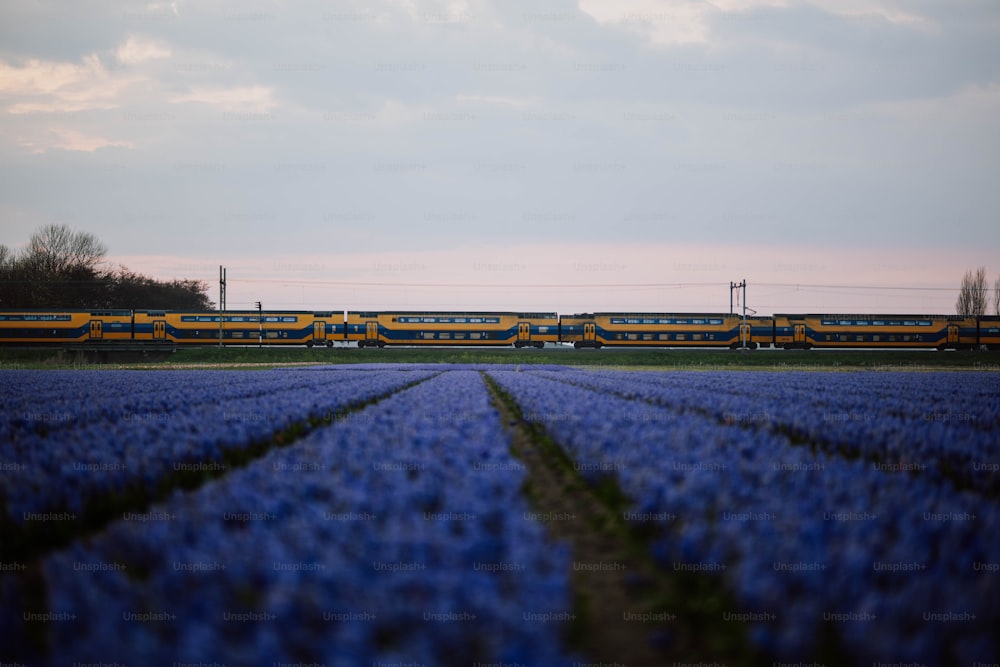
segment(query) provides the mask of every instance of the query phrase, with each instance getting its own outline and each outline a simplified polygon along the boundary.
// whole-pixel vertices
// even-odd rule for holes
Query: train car
[[[344,311],[318,311],[313,313],[313,327],[314,335],[311,340],[307,340],[306,345],[310,347],[317,345],[323,345],[331,348],[335,342],[346,340],[346,323]]]
[[[980,346],[984,346],[990,350],[1000,350],[1000,316],[985,316],[978,319],[978,338],[977,342]]]
[[[978,335],[976,318],[958,318],[936,315],[818,315],[776,314],[774,318],[775,324],[775,345],[779,347],[809,349],[814,347],[827,348],[920,348],[955,349],[975,346]]]
[[[459,345],[464,346],[503,345],[543,347],[546,342],[556,343],[559,339],[559,321],[556,313],[520,312],[448,312],[394,311],[390,312],[348,311],[346,319],[346,337],[349,342],[356,342],[358,347],[394,345]]]
[[[64,311],[28,310],[0,312],[0,344],[16,345],[77,344],[129,341],[132,337],[132,310],[70,310]]]
[[[774,336],[773,319],[768,317],[742,318],[734,314],[682,313],[633,313],[608,312],[569,315],[560,317],[560,338],[562,342],[573,343],[576,348],[612,346],[684,347],[768,347],[772,345]]]
[[[222,344],[227,345],[318,345],[332,346],[335,340],[343,340],[344,322],[342,313],[299,311],[249,311],[225,311],[222,315]],[[135,312],[135,339],[145,341],[160,341],[186,345],[218,344],[220,333],[220,315],[218,311],[190,312],[145,310]]]

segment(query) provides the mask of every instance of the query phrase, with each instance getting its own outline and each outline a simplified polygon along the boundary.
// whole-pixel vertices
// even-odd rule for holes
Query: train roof
[[[558,317],[555,312],[490,311],[452,311],[410,310],[380,310],[376,311],[358,310],[349,310],[348,314],[363,315],[367,314],[372,316],[381,315],[446,316],[478,316],[487,315],[491,316],[504,315],[511,315],[524,318],[537,318],[541,317],[552,318]]]
[[[805,314],[799,313],[775,313],[773,317],[815,318],[830,319],[857,320],[902,320],[925,319],[936,320],[957,320],[966,319],[965,317],[957,315],[929,314],[895,314],[873,313],[809,313]]]
[[[227,309],[222,312],[226,315],[256,315],[260,313],[272,315],[313,315],[318,314],[330,316],[330,311],[279,310],[263,309],[259,311],[256,309]],[[173,310],[151,309],[138,309],[134,312],[157,316],[174,315],[209,316],[217,317],[221,311],[215,310]]]
[[[564,315],[567,317],[587,317],[604,316],[627,317],[666,317],[675,318],[679,317],[690,318],[701,318],[710,317],[714,318],[737,317],[742,317],[742,315],[735,313],[701,312],[696,313],[688,312],[636,312],[600,311],[592,313],[579,313],[571,315]],[[770,317],[761,315],[748,315],[748,319]]]
[[[62,314],[68,313],[77,314],[105,315],[130,315],[133,311],[129,309],[98,309],[100,308],[86,309],[52,308],[45,308],[41,309],[6,309],[0,310],[0,313],[9,314],[51,314],[55,313]]]

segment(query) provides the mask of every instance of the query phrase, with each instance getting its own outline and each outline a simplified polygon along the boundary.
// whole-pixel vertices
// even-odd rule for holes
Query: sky
[[[217,301],[219,265],[227,267],[227,307],[320,310],[381,309],[728,312],[731,282],[747,281],[746,304],[753,312],[951,313],[964,271],[984,265],[991,284],[1000,274],[1000,9],[996,1],[785,0],[500,0],[131,2],[25,1],[0,3],[0,242],[16,250],[41,226],[53,223],[92,233],[108,246],[108,262],[159,278],[203,279]]]

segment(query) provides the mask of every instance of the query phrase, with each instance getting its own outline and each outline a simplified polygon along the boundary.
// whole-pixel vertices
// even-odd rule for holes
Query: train
[[[0,346],[112,346],[119,344],[184,347],[213,345],[330,346],[340,343],[361,347],[410,346],[504,346],[541,348],[548,345],[571,345],[577,348],[627,347],[670,348],[707,347],[742,349],[772,348],[795,349],[830,348],[948,349],[1000,349],[1000,316],[781,314],[745,318],[733,313],[670,313],[598,312],[563,315],[552,312],[443,311],[269,311],[247,310],[191,312],[113,309],[109,310],[32,310],[0,311]]]

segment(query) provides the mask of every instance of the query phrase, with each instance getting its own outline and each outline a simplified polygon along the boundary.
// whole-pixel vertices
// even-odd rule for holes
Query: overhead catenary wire
[[[467,283],[429,282],[425,283],[405,282],[339,281],[271,278],[242,278],[229,280],[233,282],[288,285],[353,287],[430,288],[455,289],[510,289],[514,288],[555,289],[597,288],[604,289],[681,289],[691,287],[725,287],[728,283],[716,282],[643,283],[516,283],[512,282],[494,283]],[[928,291],[957,292],[961,287],[868,285],[834,285],[803,283],[786,283],[758,282],[755,286],[795,289],[819,289]]]

